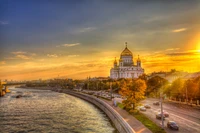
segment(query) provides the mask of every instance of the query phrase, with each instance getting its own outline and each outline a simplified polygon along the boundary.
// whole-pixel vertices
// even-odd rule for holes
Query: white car
[[[143,106],[142,105],[139,109],[141,110],[139,111],[146,111],[146,108]]]
[[[150,109],[152,107],[148,104],[144,105],[145,108]]]

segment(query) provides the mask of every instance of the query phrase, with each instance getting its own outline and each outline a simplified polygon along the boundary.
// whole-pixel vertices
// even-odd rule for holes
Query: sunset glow
[[[200,41],[199,39],[197,46],[197,51],[200,52]]]
[[[128,42],[128,48],[132,51],[135,62],[139,54],[142,62],[142,66],[147,74],[156,71],[168,71],[174,69],[191,72],[200,71],[200,36],[198,29],[200,29],[199,7],[200,1],[166,1],[162,3],[152,2],[118,2],[96,1],[93,2],[83,1],[79,3],[71,2],[67,3],[63,1],[61,2],[53,1],[55,2],[25,1],[12,1],[10,5],[5,1],[0,1],[0,9],[4,9],[0,19],[0,35],[1,39],[0,60],[0,79],[17,80],[42,79],[55,78],[59,77],[64,78],[68,78],[83,79],[87,77],[109,76],[110,69],[113,65],[114,58],[119,59],[121,53],[125,46],[125,42]],[[40,9],[37,8],[40,4]]]

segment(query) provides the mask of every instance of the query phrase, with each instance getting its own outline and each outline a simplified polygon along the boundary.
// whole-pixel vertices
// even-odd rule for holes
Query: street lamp
[[[160,90],[160,95],[161,109],[161,115],[162,125],[162,129],[164,129],[164,123],[163,110],[162,100],[163,98],[163,93],[162,95]],[[162,83],[164,82],[160,81],[161,83],[161,88],[163,86]]]
[[[112,80],[110,83],[110,87],[111,99],[112,101]]]
[[[187,90],[188,92],[188,87],[186,83],[186,104],[188,104],[188,93]],[[186,80],[186,82],[187,82],[187,81]]]

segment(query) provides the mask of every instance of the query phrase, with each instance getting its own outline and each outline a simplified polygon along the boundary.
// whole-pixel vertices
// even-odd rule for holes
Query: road
[[[184,105],[175,104],[169,103],[163,103],[163,109],[169,113],[169,117],[166,117],[164,123],[165,127],[165,131],[168,133],[173,133],[177,132],[184,133],[200,133],[200,110],[192,108],[193,107],[188,107]],[[151,109],[147,109],[147,111],[141,113],[145,114],[149,119],[150,119],[156,123],[156,124],[161,126],[161,120],[156,119],[156,112],[161,109],[160,104],[159,106],[155,105],[153,105],[153,102],[158,101],[158,99],[149,99],[149,98],[141,102],[143,104],[149,104],[151,107]],[[179,131],[172,130],[167,128],[167,122],[170,120],[175,121],[179,126]]]

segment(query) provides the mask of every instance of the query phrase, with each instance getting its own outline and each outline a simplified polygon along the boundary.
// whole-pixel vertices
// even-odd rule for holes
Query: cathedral
[[[141,66],[141,61],[138,54],[138,57],[137,62],[135,65],[133,59],[133,55],[131,51],[127,48],[127,44],[126,42],[126,46],[125,48],[122,52],[120,56],[119,63],[118,65],[118,63],[116,59],[116,57],[113,65],[113,68],[111,68],[110,73],[110,77],[111,79],[128,78],[137,78],[141,75],[144,74],[144,70]]]

